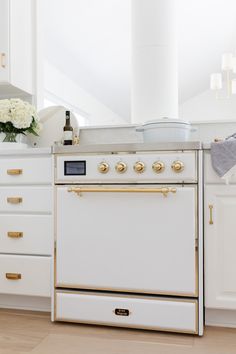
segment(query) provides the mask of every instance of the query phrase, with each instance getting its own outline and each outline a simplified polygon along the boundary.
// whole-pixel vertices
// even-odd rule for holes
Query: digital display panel
[[[64,175],[67,176],[77,176],[86,175],[86,161],[64,161]]]

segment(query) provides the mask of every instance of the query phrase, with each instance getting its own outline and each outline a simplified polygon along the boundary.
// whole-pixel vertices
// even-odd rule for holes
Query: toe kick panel
[[[143,297],[139,296],[110,294],[103,293],[97,294],[89,292],[57,291],[55,301],[55,320],[60,321],[66,321],[82,323],[86,323],[125,327],[142,328],[158,330],[198,334],[198,300],[166,298],[149,296]]]

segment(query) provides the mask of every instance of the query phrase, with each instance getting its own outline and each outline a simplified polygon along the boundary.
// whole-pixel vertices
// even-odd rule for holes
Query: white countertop
[[[0,149],[0,156],[9,155],[15,155],[13,156],[20,155],[24,155],[22,156],[29,155],[47,155],[52,153],[52,149],[51,147],[39,148],[31,148],[31,147],[19,149],[1,149],[1,146]]]

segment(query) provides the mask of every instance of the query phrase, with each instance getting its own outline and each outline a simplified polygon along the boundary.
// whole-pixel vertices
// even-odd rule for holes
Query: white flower
[[[29,128],[33,120],[33,115],[35,112],[34,108],[27,102],[25,102],[19,99],[12,99],[10,100],[11,106],[10,110],[11,112],[11,121],[14,127],[20,129],[22,129]]]
[[[4,100],[0,100],[0,121],[1,123],[5,123],[11,121],[10,107],[10,103],[8,99],[2,99]]]
[[[12,124],[12,129],[15,133],[14,128],[20,130],[19,133],[23,132],[27,132],[30,127],[30,132],[34,131],[37,135],[41,128],[41,124],[39,123],[39,119],[37,113],[35,109],[32,105],[27,102],[23,101],[17,98],[15,99],[6,99],[0,100],[0,123],[7,123],[9,122]],[[4,132],[4,124],[1,127],[1,131]],[[11,126],[11,124],[9,129],[8,125],[8,132]]]

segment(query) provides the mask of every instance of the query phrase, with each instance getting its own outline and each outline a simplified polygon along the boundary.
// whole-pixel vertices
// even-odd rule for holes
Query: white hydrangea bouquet
[[[17,99],[4,99],[0,100],[0,133],[5,133],[5,137],[3,141],[6,142],[16,142],[16,138],[18,134],[26,135],[27,133],[31,133],[38,136],[41,129],[41,125],[39,122],[38,116],[35,108],[30,104],[20,99],[16,98]]]

